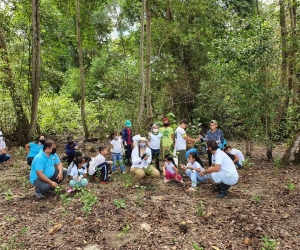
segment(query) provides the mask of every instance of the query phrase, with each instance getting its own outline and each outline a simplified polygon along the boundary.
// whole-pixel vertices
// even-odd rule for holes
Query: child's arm
[[[188,169],[188,166],[184,166],[183,164],[180,164],[180,167],[184,170]]]
[[[178,180],[178,170],[174,165],[173,168],[175,172],[176,176],[175,174],[175,180]]]

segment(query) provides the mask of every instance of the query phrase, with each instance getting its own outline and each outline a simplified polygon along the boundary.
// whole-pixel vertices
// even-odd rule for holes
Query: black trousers
[[[125,163],[126,165],[130,165],[132,163],[130,163],[132,151],[132,145],[126,145],[124,146],[125,152]]]
[[[209,164],[209,168],[212,164],[212,154],[208,149],[207,152]]]
[[[100,172],[101,176],[101,181],[103,181],[107,180],[108,176],[109,168],[109,164],[106,162],[103,163],[99,165],[95,168],[96,170],[97,171],[93,174],[97,176]]]

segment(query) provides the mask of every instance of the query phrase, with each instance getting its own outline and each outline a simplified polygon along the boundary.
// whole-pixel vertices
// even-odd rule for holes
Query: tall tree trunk
[[[287,34],[286,19],[286,15],[285,4],[284,0],[279,0],[280,12],[280,20],[281,40],[281,70],[281,75],[280,80],[282,88],[285,88],[288,92],[287,77],[287,72],[288,66],[287,62],[288,54],[287,49],[288,51],[287,40]],[[289,99],[288,95],[285,95],[284,99],[280,103],[277,108],[277,116],[275,119],[275,126],[278,128],[280,125],[282,119],[285,114],[286,109],[288,105]]]
[[[146,26],[146,41],[147,45],[146,70],[146,96],[147,116],[145,123],[145,126],[148,127],[151,123],[153,118],[152,103],[152,95],[150,78],[151,76],[151,55],[152,51],[151,34],[151,12],[149,0],[146,0],[146,11],[147,15]]]
[[[28,120],[24,111],[22,104],[21,97],[18,95],[17,88],[13,79],[12,71],[10,67],[10,64],[8,56],[6,41],[5,35],[3,30],[0,26],[0,55],[3,62],[3,67],[1,67],[2,70],[4,74],[4,81],[3,81],[5,88],[7,88],[8,89],[14,105],[15,113],[17,122],[17,126],[16,135],[18,139],[18,141],[20,145],[24,145],[28,128],[29,124]]]
[[[40,92],[40,82],[41,60],[41,45],[40,40],[41,42],[40,24],[39,5],[39,0],[32,0],[32,63],[31,84],[32,82],[31,89],[32,98],[31,105],[31,119],[26,139],[28,143],[32,138],[33,134],[36,127],[37,119],[38,108],[38,104]]]
[[[77,46],[79,61],[80,72],[81,92],[81,115],[82,123],[85,135],[85,138],[88,138],[89,134],[88,133],[88,128],[86,123],[85,114],[85,89],[84,74],[83,59],[82,52],[82,48],[80,32],[80,5],[79,0],[75,0],[76,4],[76,21],[77,41]]]
[[[140,80],[141,86],[140,103],[138,115],[137,120],[135,126],[135,133],[138,134],[140,133],[140,125],[142,118],[143,112],[144,112],[145,92],[145,86],[144,67],[144,20],[145,10],[146,0],[142,0],[141,18],[140,25],[141,26],[140,29]]]

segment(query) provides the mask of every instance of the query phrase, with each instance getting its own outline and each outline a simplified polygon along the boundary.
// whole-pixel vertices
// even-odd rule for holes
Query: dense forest
[[[246,141],[247,154],[251,154],[251,142],[256,141],[265,142],[267,158],[272,158],[273,141],[286,140],[289,146],[281,163],[286,163],[294,159],[294,153],[299,143],[299,82],[300,78],[299,35],[299,0],[262,1],[254,0],[179,0],[103,1],[87,0],[83,1],[31,0],[3,0],[0,5],[0,50],[1,54],[0,81],[0,127],[10,140],[16,140],[21,146],[38,134],[69,134],[99,137],[114,129],[121,129],[126,119],[132,120],[136,134],[147,129],[152,122],[161,121],[163,116],[171,113],[176,122],[184,118],[197,125],[201,122],[203,130],[211,119],[216,119],[227,138],[239,138]]]

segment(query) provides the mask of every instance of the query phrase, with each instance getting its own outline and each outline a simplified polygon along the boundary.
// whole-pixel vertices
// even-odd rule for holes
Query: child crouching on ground
[[[85,162],[83,157],[78,157],[74,163],[74,165],[72,169],[71,170],[70,176],[69,176],[71,180],[70,180],[69,184],[71,188],[67,191],[69,192],[72,192],[74,187],[86,187],[88,184],[88,182],[86,178],[87,172],[87,171],[86,167],[83,166]]]
[[[166,155],[165,163],[163,168],[164,182],[168,182],[172,179],[173,179],[182,183],[184,183],[183,182],[182,178],[178,172],[178,168],[177,168],[175,163],[173,157],[169,156],[171,155]]]
[[[200,172],[205,170],[204,169],[202,166],[202,162],[198,155],[195,153],[190,153],[188,157],[188,164],[185,166],[181,165],[181,168],[186,171],[186,173],[191,179],[192,183],[191,187],[186,191],[195,191],[196,186],[197,188],[197,183],[202,183],[206,181],[207,180],[207,176],[200,176]]]

